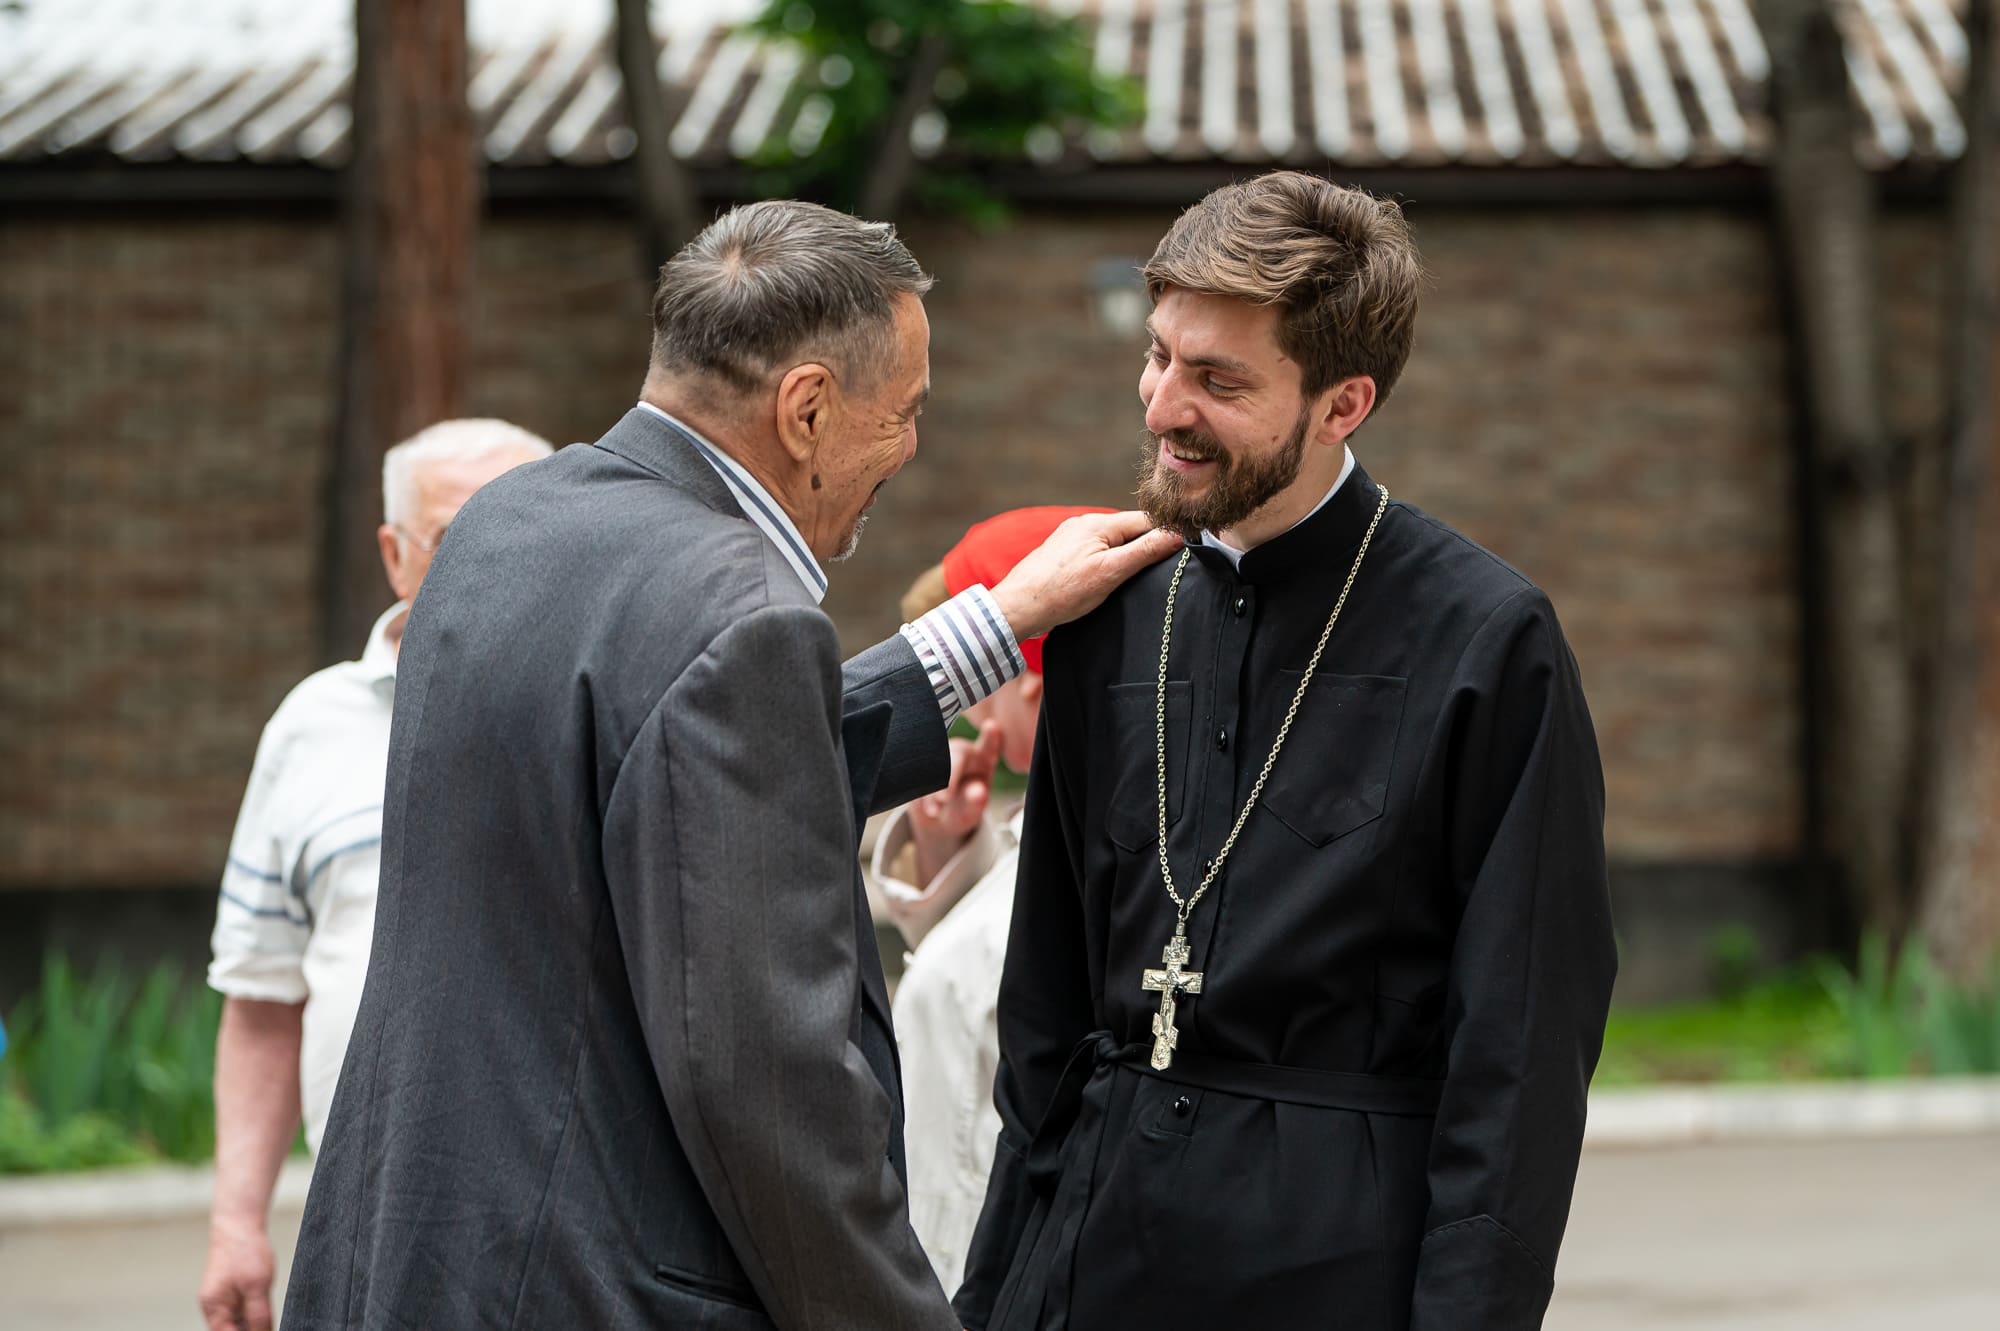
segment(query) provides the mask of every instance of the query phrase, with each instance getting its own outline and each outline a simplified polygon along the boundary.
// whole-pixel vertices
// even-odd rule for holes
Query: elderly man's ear
[[[830,370],[822,364],[809,362],[792,367],[781,379],[776,397],[776,423],[779,442],[786,455],[799,467],[813,468],[818,449],[826,436],[832,413],[838,401],[839,388]],[[815,471],[812,488],[819,489],[819,479]]]
[[[378,527],[378,545],[387,580],[397,599],[406,601],[414,596],[418,579],[411,577],[409,550],[393,525],[385,523]]]

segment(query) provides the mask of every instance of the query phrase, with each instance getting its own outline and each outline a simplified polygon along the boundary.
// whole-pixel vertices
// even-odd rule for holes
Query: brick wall
[[[238,214],[218,218],[17,217],[0,226],[0,887],[212,882],[263,718],[311,663],[309,602],[315,498],[330,420],[336,247],[328,221]],[[1356,449],[1390,488],[1490,545],[1551,591],[1580,660],[1604,747],[1613,852],[1627,863],[1750,863],[1789,859],[1799,847],[1797,621],[1785,354],[1766,226],[1755,214],[1667,208],[1412,212],[1434,278],[1410,371]],[[886,489],[858,556],[835,570],[828,605],[852,648],[892,631],[901,588],[978,517],[1019,503],[1125,501],[1139,426],[1139,345],[1094,325],[1087,277],[1097,260],[1148,254],[1171,211],[1121,214],[1036,213],[995,234],[935,222],[910,227],[912,246],[940,280],[930,302],[936,399],[923,421],[919,459]],[[511,417],[561,443],[595,437],[631,402],[645,366],[645,300],[625,226],[601,215],[539,212],[493,220],[482,239],[475,410]],[[1935,416],[1936,222],[1913,216],[1892,222],[1888,266],[1898,428],[1919,431]]]
[[[1433,275],[1410,368],[1379,419],[1357,439],[1356,451],[1389,487],[1501,553],[1551,592],[1580,660],[1605,750],[1612,844],[1622,858],[1725,862],[1789,857],[1799,844],[1797,625],[1783,342],[1763,227],[1754,216],[1684,210],[1648,212],[1415,212],[1418,239]],[[932,299],[938,403],[925,414],[917,465],[892,483],[854,565],[836,575],[830,609],[865,638],[892,626],[894,599],[872,591],[949,543],[972,517],[1008,505],[1070,498],[1116,504],[1128,495],[1138,428],[1139,347],[1092,331],[1084,302],[1088,263],[1099,256],[1148,253],[1171,214],[1113,221],[1032,220],[998,241],[962,232],[919,231],[912,238],[941,279]]]
[[[0,223],[0,492],[0,882],[7,885],[180,882],[215,878],[263,718],[310,664],[313,511],[333,367],[332,235],[324,225],[243,220],[137,225],[109,218]]]

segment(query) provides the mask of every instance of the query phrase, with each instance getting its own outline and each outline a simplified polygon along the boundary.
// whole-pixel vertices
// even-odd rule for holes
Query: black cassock
[[[1162,618],[1175,560],[1162,562],[1047,644],[1044,711],[1030,783],[1014,917],[1000,998],[999,1151],[956,1308],[971,1331],[1320,1328],[1359,1331],[1509,1331],[1540,1326],[1572,1194],[1590,1075],[1598,1057],[1615,964],[1604,873],[1602,775],[1577,669],[1546,597],[1512,568],[1419,510],[1391,502],[1258,806],[1188,927],[1201,992],[1180,998],[1174,1066],[1160,1074],[1147,1065],[1159,995],[1141,986],[1174,928],[1157,854],[1156,698]],[[1379,489],[1358,467],[1316,515],[1231,564],[1219,550],[1194,548],[1179,589],[1166,696],[1168,853],[1183,897],[1222,845],[1261,768],[1379,500]]]

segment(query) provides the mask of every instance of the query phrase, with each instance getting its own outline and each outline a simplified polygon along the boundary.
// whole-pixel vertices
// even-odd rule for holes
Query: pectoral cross
[[[1186,936],[1178,930],[1162,951],[1163,969],[1146,969],[1143,973],[1143,989],[1161,994],[1159,1011],[1153,1016],[1151,1028],[1155,1037],[1150,1062],[1155,1070],[1166,1070],[1170,1065],[1179,1038],[1176,1024],[1177,998],[1181,993],[1196,994],[1201,992],[1203,973],[1183,970],[1191,956]]]

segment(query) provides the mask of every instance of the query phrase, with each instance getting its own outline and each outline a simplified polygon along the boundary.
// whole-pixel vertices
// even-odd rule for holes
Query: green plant
[[[1815,964],[1819,979],[1841,1016],[1849,1039],[1846,1072],[1865,1077],[1906,1076],[1914,1070],[1921,1047],[1917,1023],[1913,1019],[1918,997],[1915,966],[1901,964],[1883,937],[1872,933],[1863,939],[1853,971],[1831,959],[1822,958]]]
[[[1822,986],[1811,975],[1792,970],[1763,979],[1730,996],[1710,1000],[1634,1008],[1621,1006],[1610,1013],[1603,1052],[1593,1083],[1606,1086],[1669,1082],[1770,1081],[1838,1075],[1846,1049],[1845,1031],[1840,1016]]]
[[[1961,987],[1932,963],[1928,953],[1919,950],[1922,1042],[1930,1071],[1939,1075],[2000,1074],[2000,956],[1993,959],[1983,976]]]
[[[0,1174],[80,1170],[143,1162],[151,1157],[126,1133],[102,1114],[85,1114],[67,1119],[58,1127],[48,1127],[33,1106],[12,1090],[0,1090]]]
[[[2000,1073],[2000,958],[1995,959],[1984,978],[1962,985],[1939,969],[1923,941],[1912,938],[1896,953],[1879,934],[1864,937],[1854,971],[1825,959],[1816,968],[1822,984],[1841,1014],[1848,1037],[1846,1072],[1870,1077],[1907,1075],[1916,1072],[1950,1075]]]
[[[797,47],[805,62],[791,105],[758,155],[761,194],[815,198],[854,211],[884,155],[904,152],[904,144],[888,141],[897,132],[899,104],[914,82],[929,82],[917,95],[924,106],[914,124],[904,126],[924,161],[912,188],[931,207],[991,223],[1004,212],[971,168],[979,164],[1058,157],[1081,132],[1136,120],[1142,98],[1135,82],[1096,70],[1087,30],[1075,19],[1013,0],[771,0],[750,30]]]
[[[60,954],[47,959],[39,989],[9,1015],[10,1049],[0,1065],[0,1091],[33,1117],[54,1155],[117,1156],[101,1143],[105,1130],[122,1135],[138,1153],[182,1160],[206,1160],[213,1152],[213,1057],[221,997],[184,976],[173,963],[162,963],[137,984],[113,965],[99,966],[87,980]]]
[[[1718,927],[1710,936],[1708,946],[1710,977],[1717,993],[1725,997],[1735,997],[1749,989],[1764,966],[1763,948],[1756,933],[1748,924],[1737,922]]]

